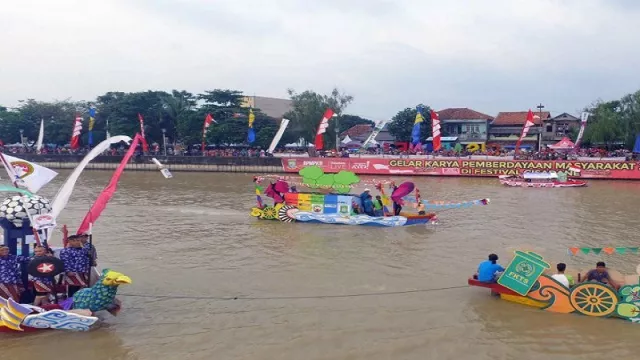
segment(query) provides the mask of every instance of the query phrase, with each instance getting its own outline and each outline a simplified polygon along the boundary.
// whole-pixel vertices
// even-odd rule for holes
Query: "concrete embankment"
[[[279,158],[215,157],[169,156],[156,156],[156,158],[173,172],[183,171],[188,172],[236,172],[257,173],[283,173],[282,162]],[[18,157],[52,169],[74,169],[82,160],[84,156],[68,155],[42,155],[20,154]],[[99,156],[87,165],[85,169],[102,170],[115,170],[122,160],[122,156]],[[153,156],[139,156],[131,159],[126,168],[127,170],[144,171],[158,171],[157,167],[151,160]]]

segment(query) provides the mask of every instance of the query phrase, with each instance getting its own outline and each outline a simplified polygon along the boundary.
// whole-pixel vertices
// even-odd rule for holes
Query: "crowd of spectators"
[[[393,147],[385,148],[378,146],[363,150],[356,148],[342,148],[337,153],[334,148],[322,151],[316,151],[312,148],[277,148],[272,155],[260,148],[240,147],[223,147],[207,146],[204,151],[198,146],[169,145],[166,149],[166,156],[198,156],[221,157],[250,157],[289,156],[348,157],[358,155],[404,156],[413,155],[427,155],[441,157],[463,158],[470,156],[483,156],[514,157],[514,151],[503,149],[490,149],[472,152],[465,149],[460,150],[444,149],[436,152],[420,151],[416,152]],[[515,159],[528,160],[574,160],[578,158],[625,158],[629,160],[637,158],[631,152],[625,149],[607,150],[599,148],[582,148],[577,152],[547,149],[540,151],[530,151],[524,150],[515,155]],[[91,148],[87,146],[73,150],[66,146],[57,146],[47,145],[42,148],[39,153],[44,155],[48,154],[65,155],[85,155]],[[34,147],[10,145],[8,146],[0,146],[0,151],[9,154],[21,155],[26,153],[33,154],[37,153]],[[153,142],[149,147],[148,155],[161,156],[165,154],[165,149]],[[127,148],[123,145],[113,147],[106,151],[104,155],[111,155],[115,156],[124,154]],[[139,145],[136,155],[142,155],[142,149]]]

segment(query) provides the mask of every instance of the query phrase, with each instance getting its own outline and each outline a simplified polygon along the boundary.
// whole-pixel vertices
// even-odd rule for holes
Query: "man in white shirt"
[[[562,263],[558,263],[557,266],[557,274],[552,275],[552,278],[563,285],[568,288],[570,288],[570,282],[566,275],[565,276],[564,272],[566,268],[566,264]]]

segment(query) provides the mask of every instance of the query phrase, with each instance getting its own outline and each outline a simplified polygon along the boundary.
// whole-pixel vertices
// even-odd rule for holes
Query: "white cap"
[[[365,192],[367,192],[371,190],[369,188],[365,188],[364,191]]]

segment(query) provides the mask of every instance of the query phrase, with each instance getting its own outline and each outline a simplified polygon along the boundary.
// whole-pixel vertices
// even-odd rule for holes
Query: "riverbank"
[[[278,158],[218,157],[184,156],[155,156],[159,161],[173,172],[197,172],[262,173],[283,173],[282,161]],[[17,157],[33,162],[51,169],[74,169],[84,157],[80,155],[43,155],[21,154]],[[115,170],[122,160],[123,156],[99,156],[87,165],[85,169],[94,170]],[[158,171],[158,167],[151,161],[154,156],[139,156],[134,158],[126,165],[126,170],[141,171]]]
[[[216,172],[239,173],[296,173],[305,166],[319,165],[326,173],[334,173],[345,169],[361,175],[416,176],[450,176],[495,177],[499,175],[515,175],[527,171],[569,171],[573,169],[580,169],[580,177],[588,179],[607,179],[640,180],[640,163],[619,158],[609,159],[579,159],[574,161],[552,160],[517,160],[502,158],[480,157],[451,158],[439,157],[389,157],[367,158],[352,157],[348,158],[271,157],[213,157],[191,156],[157,156],[157,158],[173,172]],[[41,155],[21,154],[20,157],[52,169],[74,169],[82,159],[82,155]],[[85,169],[102,170],[114,170],[122,160],[122,156],[98,156]],[[153,156],[138,156],[131,160],[125,169],[137,171],[158,171],[157,167],[151,160]]]

